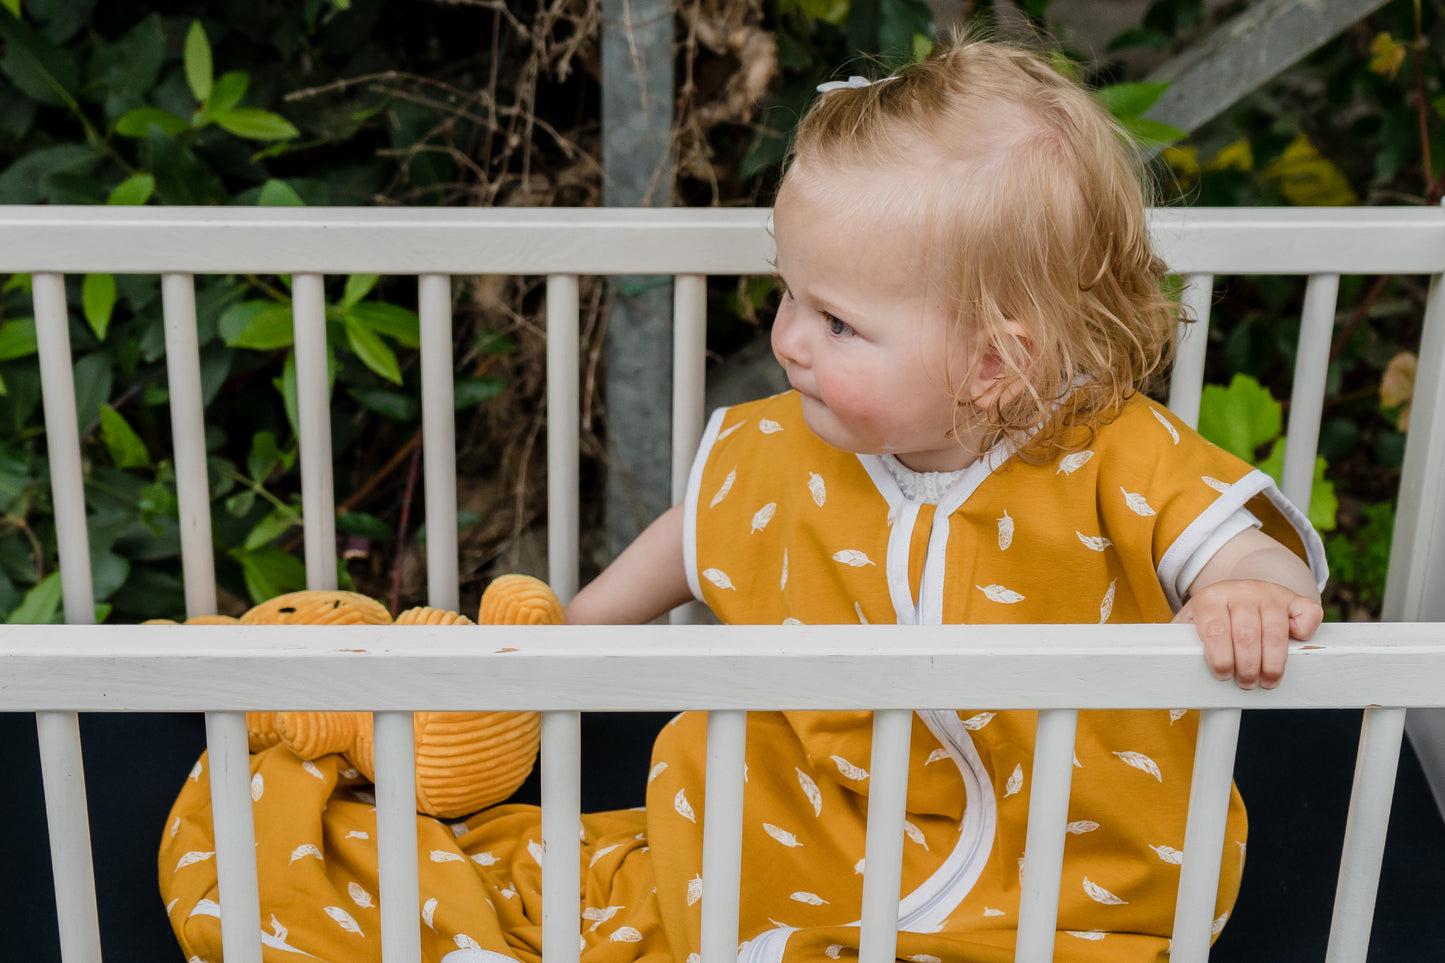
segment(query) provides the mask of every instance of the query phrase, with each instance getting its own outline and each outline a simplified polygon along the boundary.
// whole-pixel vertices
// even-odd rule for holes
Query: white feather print
[[[1173,440],[1174,445],[1178,445],[1180,441],[1180,437],[1178,432],[1165,416],[1158,410],[1150,408],[1151,413],[1168,432]]]
[[[1211,488],[1221,493],[1227,492],[1232,486],[1229,484],[1211,476],[1201,475],[1201,480]]]
[[[1159,768],[1155,761],[1148,756],[1141,753],[1131,751],[1117,752],[1112,753],[1130,766],[1152,775],[1158,781],[1162,783],[1162,776]]]
[[[950,759],[950,753],[945,749],[940,748],[932,751],[927,758],[925,762],[925,766],[930,765],[935,762]]]
[[[668,768],[668,762],[662,761],[653,766],[648,775],[646,780],[649,785],[652,782],[664,771]]]
[[[674,797],[673,804],[675,810],[678,814],[696,824],[695,812],[685,795],[685,789],[679,789]]]
[[[1100,829],[1100,824],[1094,821],[1088,820],[1077,820],[1068,823],[1066,829],[1067,834],[1080,835]]]
[[[479,943],[468,935],[464,934],[457,934],[454,938],[454,943],[459,949],[480,952],[484,952]]]
[[[464,858],[460,855],[453,852],[442,850],[431,850],[429,853],[430,860],[435,863],[458,862],[464,862]]]
[[[499,890],[499,892],[505,899],[510,900],[518,895],[514,884],[509,884],[508,886]]]
[[[450,828],[454,838],[459,839],[468,833],[469,829],[465,822],[450,824]]]
[[[179,898],[175,898],[166,904],[165,910],[168,916],[172,912],[179,901]]]
[[[811,804],[816,816],[820,816],[823,801],[821,792],[815,781],[806,773],[799,768],[795,767],[799,783],[805,795]]]
[[[1060,459],[1059,467],[1055,474],[1062,473],[1069,475],[1080,468],[1090,460],[1094,454],[1092,450],[1084,450],[1071,453]]]
[[[596,862],[609,853],[617,849],[622,844],[613,844],[595,851],[592,855],[589,862],[589,868],[594,865]]]
[[[609,942],[626,942],[630,943],[641,942],[643,938],[641,933],[635,928],[628,926],[621,926],[609,936]]]
[[[1006,915],[1003,910],[993,908],[985,906],[982,915],[985,917],[997,917]]]
[[[846,778],[857,781],[867,779],[869,774],[866,770],[854,764],[845,758],[838,755],[832,755],[831,758],[842,775]]]
[[[1098,884],[1094,883],[1085,876],[1082,883],[1085,892],[1088,897],[1096,902],[1107,905],[1127,905],[1127,901],[1120,898]]]
[[[869,624],[868,620],[864,614],[860,604],[855,600],[854,605],[856,615],[860,624],[865,625]]]
[[[352,839],[350,838],[359,839],[369,839],[369,835],[367,832],[358,830],[352,830],[347,833],[345,838]]]
[[[927,954],[917,954],[906,958],[911,963],[943,963],[940,958]]]
[[[1015,520],[1004,510],[1003,516],[997,519],[998,539],[999,550],[1007,550],[1010,546],[1013,538],[1015,527]]]
[[[343,778],[348,779],[355,779],[360,775],[359,770],[354,767],[348,767],[343,769],[339,770],[338,774]]]
[[[1240,857],[1240,866],[1243,867],[1245,859],[1247,846],[1246,841],[1236,841],[1237,846],[1239,847]]]
[[[470,858],[473,862],[485,867],[495,865],[499,861],[497,857],[489,851],[484,851],[479,853],[471,855]]]
[[[284,943],[289,933],[288,929],[276,919],[275,914],[270,914],[270,922],[272,929],[272,934],[276,940]]]
[[[1157,514],[1142,494],[1129,492],[1121,486],[1120,489],[1124,496],[1126,505],[1137,514],[1144,517],[1151,516]]]
[[[1113,579],[1110,583],[1102,600],[1100,606],[1100,617],[1099,624],[1105,624],[1108,620],[1111,614],[1116,594],[1116,587],[1117,579]]]
[[[433,920],[438,903],[437,898],[428,898],[425,902],[422,909],[422,919],[429,928],[435,929]]]
[[[1095,941],[1103,940],[1107,934],[1103,931],[1099,930],[1079,931],[1081,930],[1065,930],[1064,932],[1073,937],[1084,940]]]
[[[326,777],[309,759],[302,762],[302,769],[309,774],[318,779],[324,781]]]
[[[709,504],[709,508],[715,507],[727,496],[736,480],[737,470],[736,466],[729,472]]]
[[[751,521],[751,534],[763,532],[776,513],[776,502],[769,502],[760,508],[754,515]]]
[[[316,845],[310,844],[302,844],[293,850],[289,860],[288,865],[292,864],[299,859],[309,856],[315,858],[324,862],[324,858],[320,850]]]
[[[1166,862],[1177,865],[1182,865],[1184,852],[1166,845],[1155,846],[1148,843],[1150,849],[1153,850],[1160,859]]]
[[[736,588],[727,574],[716,568],[710,568],[702,571],[702,575],[711,583],[720,589],[729,590],[734,590]]]
[[[1186,714],[1188,710],[1182,709],[1169,709],[1170,725],[1172,725]]]
[[[1007,778],[1006,787],[1005,798],[1014,795],[1021,791],[1023,783],[1023,774],[1021,764],[1017,764],[1011,775]]]
[[[863,875],[864,871],[865,859],[859,859],[854,865],[853,867],[855,875]]]
[[[720,431],[715,441],[721,441],[726,438],[746,424],[746,421],[741,421]]]
[[[188,851],[178,861],[174,871],[179,871],[181,868],[208,860],[215,855],[214,851]]]
[[[797,891],[790,894],[790,899],[794,901],[814,906],[829,905],[828,901],[813,893],[805,891]]]
[[[353,881],[348,883],[348,894],[352,900],[358,907],[365,908],[369,908],[373,906],[373,901],[370,893],[357,882]]]
[[[802,621],[796,618],[790,617],[783,620],[781,624],[784,625],[805,625]]]
[[[700,954],[695,952],[693,953],[689,953],[686,959],[685,963],[702,963],[702,959]]]
[[[783,557],[780,581],[780,591],[786,589],[789,575],[789,557],[787,547],[783,552]]]
[[[990,711],[978,713],[962,721],[961,724],[964,728],[970,731],[977,731],[987,725],[995,717],[995,713]]]
[[[203,770],[202,762],[198,760],[193,766],[189,773],[188,777],[190,781],[197,781]]]
[[[1211,926],[1211,934],[1217,936],[1223,929],[1230,915],[1227,910],[1219,917],[1214,920]]]
[[[591,932],[595,930],[604,922],[612,918],[619,911],[625,907],[621,906],[609,906],[603,907],[585,907],[582,913],[583,919],[592,922]]]
[[[686,903],[690,906],[698,902],[702,898],[703,884],[702,878],[698,874],[693,879],[688,882],[686,894]]]
[[[182,821],[178,815],[173,821],[169,829],[169,837],[174,839],[178,833]]]
[[[533,840],[528,840],[527,845],[527,850],[532,859],[540,866],[545,855],[545,847],[543,844]]]
[[[200,916],[208,916],[220,919],[220,908],[218,903],[212,900],[205,898],[201,898],[193,907],[188,917],[189,918]]]
[[[906,837],[910,840],[922,846],[927,852],[929,848],[923,833],[915,824],[905,819],[904,822],[904,829]]]
[[[346,910],[338,906],[326,906],[322,910],[331,918],[345,931],[364,936],[359,924]]]
[[[1012,604],[1025,600],[1025,596],[1002,585],[992,584],[988,586],[976,586],[991,601],[1007,604]]]
[[[775,421],[768,419],[761,419],[759,425],[759,430],[765,434],[772,434],[784,430],[782,425]]]
[[[809,472],[808,489],[815,503],[819,508],[824,507],[826,499],[826,486],[823,477],[817,473]]]
[[[1078,759],[1076,752],[1072,759],[1073,767],[1078,768],[1083,768],[1082,765]]]
[[[802,843],[797,838],[794,834],[771,823],[763,822],[762,827],[767,834],[786,847],[793,848],[801,847]]]
[[[827,957],[834,960],[840,959],[845,946],[839,944],[831,944],[825,948],[824,952]]]
[[[831,557],[834,561],[854,567],[862,567],[876,564],[863,551],[851,549],[845,549],[834,553]]]
[[[370,806],[374,806],[376,801],[374,794],[368,791],[359,789],[351,789],[352,795],[359,801]]]
[[[1113,544],[1111,540],[1103,536],[1087,536],[1080,532],[1076,531],[1076,535],[1085,546],[1093,551],[1102,552]]]
[[[264,794],[264,778],[262,774],[258,772],[253,777],[250,784],[250,791],[253,802],[259,801]]]

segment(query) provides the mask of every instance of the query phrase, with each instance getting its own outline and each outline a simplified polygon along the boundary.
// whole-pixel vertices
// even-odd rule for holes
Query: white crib
[[[579,712],[709,709],[703,960],[736,958],[744,717],[749,708],[876,709],[860,959],[894,960],[907,746],[912,710],[950,704],[1041,709],[1017,960],[1051,959],[1077,709],[1201,707],[1203,713],[1173,940],[1177,963],[1207,959],[1230,781],[1241,708],[1362,707],[1365,713],[1327,959],[1364,961],[1407,707],[1435,709],[1411,718],[1411,736],[1441,799],[1445,792],[1445,499],[1445,212],[1433,209],[1159,210],[1152,221],[1162,255],[1187,280],[1186,301],[1206,324],[1216,274],[1309,275],[1289,419],[1284,492],[1302,505],[1310,489],[1339,275],[1388,273],[1432,276],[1382,624],[1330,624],[1292,653],[1287,681],[1275,692],[1243,691],[1209,676],[1190,627],[1055,627],[1046,641],[1028,627],[796,627],[492,628],[480,648],[474,634],[415,627],[398,650],[395,635],[372,628],[185,628],[95,626],[63,278],[67,273],[161,273],[188,612],[215,611],[193,274],[292,274],[307,568],[312,588],[335,588],[335,540],[326,371],[323,276],[358,272],[419,277],[429,604],[457,608],[458,580],[456,517],[450,319],[452,275],[547,275],[550,584],[565,598],[578,587],[578,276],[614,274],[675,274],[674,493],[680,497],[703,422],[705,276],[769,273],[767,210],[509,210],[0,208],[0,272],[31,272],[68,626],[0,628],[0,711],[36,713],[64,961],[100,960],[100,939],[76,712],[206,712],[226,960],[261,960],[244,714],[247,709],[376,709],[383,957],[391,963],[419,960],[411,711],[422,709],[543,709],[544,939],[548,963],[578,959]],[[1169,403],[1187,421],[1197,419],[1204,360],[1203,322],[1183,342]]]

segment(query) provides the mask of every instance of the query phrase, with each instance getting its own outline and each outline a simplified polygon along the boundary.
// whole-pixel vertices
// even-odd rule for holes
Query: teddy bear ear
[[[565,621],[560,600],[547,584],[531,576],[508,574],[499,577],[488,586],[481,600],[478,622],[483,625],[560,625]]]
[[[295,625],[299,624],[320,625],[389,624],[393,622],[387,609],[375,600],[357,593],[338,590],[305,590],[276,597],[254,607],[241,617],[240,622],[246,625]]]
[[[429,607],[415,607],[402,612],[393,623],[398,626],[407,625],[473,625],[473,621],[454,611]]]

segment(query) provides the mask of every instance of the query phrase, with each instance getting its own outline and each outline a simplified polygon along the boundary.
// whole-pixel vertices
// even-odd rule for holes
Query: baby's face
[[[772,350],[801,397],[807,425],[819,438],[838,449],[862,453],[891,453],[915,471],[954,471],[976,460],[969,410],[956,404],[970,361],[963,331],[928,283],[928,244],[919,226],[902,217],[857,213],[856,196],[878,190],[879,174],[801,174],[795,167],[782,188],[773,213],[777,271],[786,288],[772,332]]]

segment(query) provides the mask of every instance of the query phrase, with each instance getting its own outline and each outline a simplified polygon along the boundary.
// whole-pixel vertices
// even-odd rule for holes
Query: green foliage
[[[1367,611],[1378,612],[1382,607],[1395,517],[1393,502],[1379,502],[1365,505],[1361,510],[1362,523],[1353,531],[1343,531],[1326,535],[1324,542],[1332,579],[1348,584],[1355,603]]]

